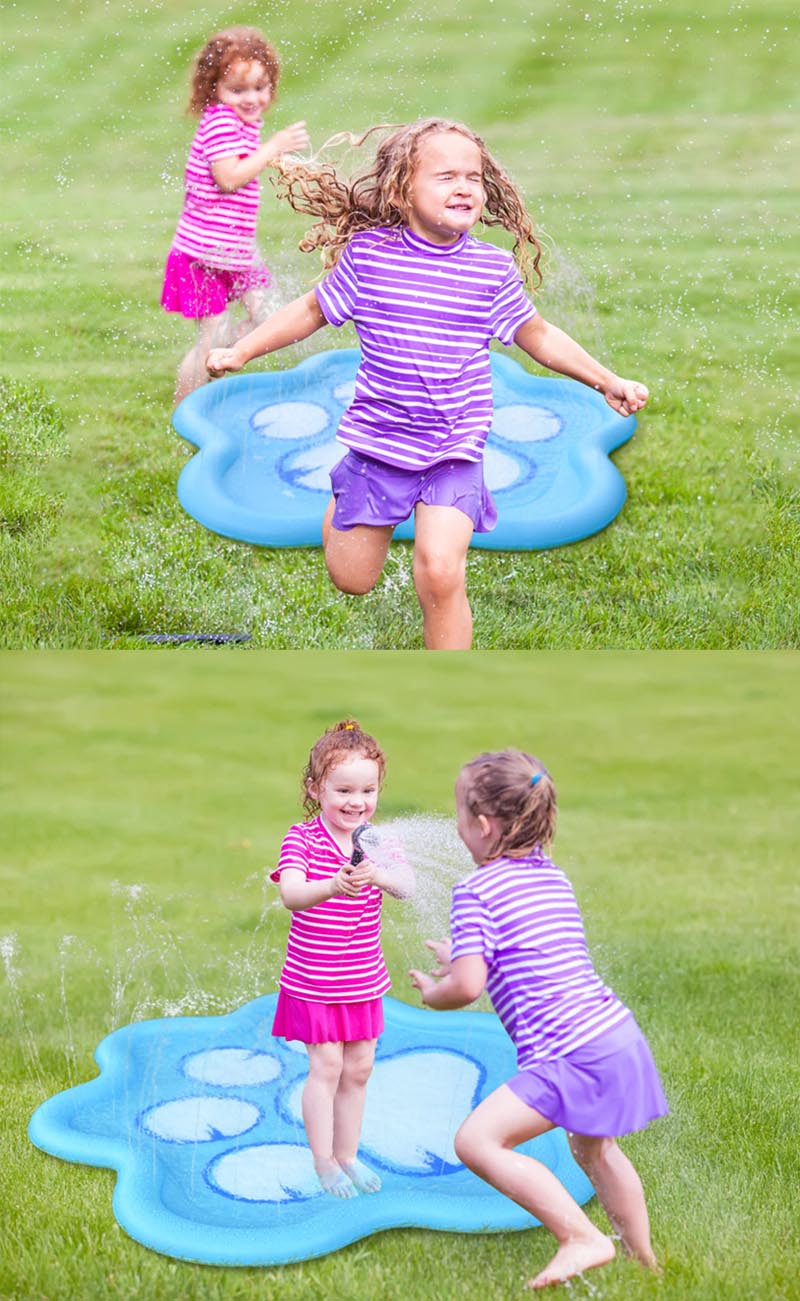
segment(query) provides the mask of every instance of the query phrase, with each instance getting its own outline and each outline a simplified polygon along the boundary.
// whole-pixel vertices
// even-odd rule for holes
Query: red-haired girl
[[[161,303],[165,309],[196,321],[197,340],[179,366],[175,402],[207,380],[205,361],[210,348],[237,337],[227,308],[234,300],[242,303],[248,316],[240,332],[251,329],[264,314],[263,297],[272,277],[257,249],[255,236],[260,194],[258,175],[284,153],[304,148],[309,142],[304,122],[294,123],[260,144],[261,118],[276,96],[280,68],[277,52],[255,28],[235,27],[217,33],[206,44],[194,62],[189,111],[200,116],[199,126],[191,146],[186,169],[184,205],[166,264]]]
[[[385,770],[385,755],[376,741],[350,718],[329,729],[312,747],[303,778],[303,803],[311,819],[289,828],[271,879],[279,884],[281,900],[292,916],[272,1034],[307,1045],[309,1072],[302,1098],[303,1118],[317,1176],[325,1192],[344,1198],[381,1189],[379,1176],[357,1157],[367,1085],[383,1023],[382,996],[391,986],[380,943],[382,894],[405,898],[413,892],[413,873],[396,848],[387,854],[389,866],[380,865],[358,850],[358,833],[374,815]]]

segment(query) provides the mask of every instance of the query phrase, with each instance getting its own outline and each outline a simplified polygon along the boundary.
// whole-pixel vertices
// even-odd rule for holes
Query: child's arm
[[[487,973],[486,963],[480,954],[468,954],[450,961],[448,973],[438,980],[432,975],[413,969],[409,973],[412,983],[421,992],[423,1004],[438,1010],[449,1010],[463,1007],[475,1001],[485,989]]]
[[[240,339],[233,347],[211,349],[206,360],[206,367],[211,378],[217,378],[227,371],[238,371],[252,359],[281,349],[308,337],[327,323],[318,302],[315,291],[311,291],[277,311],[261,324]]]
[[[346,868],[342,868],[335,876],[319,881],[308,881],[301,869],[286,868],[280,873],[279,888],[282,904],[291,911],[304,911],[321,902],[340,895],[355,896],[358,892],[361,886],[353,882],[346,873]]]
[[[638,382],[621,378],[600,364],[567,334],[559,328],[548,323],[538,313],[520,327],[514,337],[514,342],[534,360],[552,370],[578,380],[602,393],[608,404],[622,416],[627,416],[644,407],[649,395],[647,387]]]
[[[310,139],[304,121],[300,121],[276,133],[253,152],[245,156],[227,155],[210,163],[210,168],[215,182],[219,189],[225,192],[234,192],[249,182],[267,166],[286,153],[298,152],[309,145]]]

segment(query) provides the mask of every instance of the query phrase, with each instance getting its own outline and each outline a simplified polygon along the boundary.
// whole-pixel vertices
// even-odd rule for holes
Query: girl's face
[[[470,811],[467,801],[467,783],[462,773],[456,783],[455,796],[457,819],[457,831],[459,836],[471,855],[475,863],[479,865],[487,861],[486,853],[494,837],[493,820],[481,814],[476,816]]]
[[[444,245],[453,243],[480,220],[486,196],[482,181],[482,162],[480,149],[473,141],[455,131],[434,132],[421,141],[411,182],[410,203],[407,219],[411,231],[432,243]]]
[[[342,839],[349,844],[354,828],[370,820],[376,808],[379,794],[380,776],[378,763],[373,759],[355,755],[334,762],[319,783],[309,781],[308,790],[312,797],[319,802],[322,814],[329,828],[338,839]]]
[[[270,104],[272,97],[272,87],[265,68],[261,63],[255,60],[237,60],[230,64],[226,71],[217,83],[216,92],[218,102],[232,108],[244,123],[255,123],[260,121],[262,114]]]

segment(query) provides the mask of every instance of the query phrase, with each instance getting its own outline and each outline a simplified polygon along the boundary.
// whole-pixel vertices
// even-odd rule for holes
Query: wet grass
[[[797,363],[789,322],[798,303],[789,6],[712,0],[700,14],[680,4],[536,5],[446,0],[428,14],[404,0],[349,6],[322,0],[303,10],[277,0],[268,25],[286,63],[275,125],[304,116],[317,143],[333,131],[441,111],[471,121],[514,173],[554,248],[539,307],[612,365],[647,380],[653,396],[633,441],[614,457],[629,486],[629,501],[615,524],[594,539],[553,553],[471,554],[468,574],[479,648],[796,647],[796,560],[798,544]],[[263,20],[245,7],[199,8],[182,0],[163,6],[132,0],[122,8],[33,0],[9,41],[4,120],[7,142],[0,329],[6,373],[15,384],[44,385],[67,423],[69,455],[37,468],[31,490],[61,497],[59,517],[20,547],[6,546],[0,574],[15,593],[1,635],[4,647],[127,647],[157,632],[243,631],[268,648],[417,648],[422,643],[406,545],[397,544],[382,585],[365,601],[332,591],[318,551],[261,551],[214,537],[182,515],[174,487],[188,451],[168,425],[174,369],[191,336],[158,309],[161,269],[180,202],[180,180],[193,124],[181,114],[190,54],[219,22]],[[265,188],[261,241],[287,298],[305,289],[317,269],[294,250],[304,225]],[[329,332],[312,341],[316,349],[343,343]],[[60,34],[57,50],[45,36],[56,24]]]
[[[117,1227],[112,1211],[113,1173],[56,1161],[30,1146],[25,1132],[29,1115],[46,1096],[94,1075],[93,1048],[114,1026],[170,1012],[219,1012],[275,987],[288,923],[264,877],[288,824],[298,816],[297,787],[309,743],[334,717],[353,712],[383,741],[390,762],[381,813],[450,816],[453,777],[464,758],[508,742],[535,747],[557,777],[561,810],[556,854],[575,881],[597,967],[634,1009],[650,1038],[670,1100],[671,1116],[626,1143],[646,1184],[663,1278],[651,1278],[624,1261],[573,1284],[569,1294],[613,1300],[794,1301],[798,1294],[797,1006],[796,739],[786,722],[797,715],[800,687],[792,653],[502,653],[433,657],[366,653],[195,657],[185,661],[129,651],[108,655],[44,653],[3,655],[3,750],[8,756],[0,821],[0,892],[4,900],[0,1080],[0,1196],[5,1212],[0,1294],[10,1301],[107,1297],[256,1298],[464,1298],[509,1301],[547,1257],[551,1243],[542,1231],[486,1237],[403,1230],[378,1235],[320,1260],[281,1269],[216,1269],[172,1261],[135,1244]],[[405,976],[429,930],[427,913],[387,907],[385,946],[397,998],[411,998]],[[420,871],[423,901],[438,881]]]

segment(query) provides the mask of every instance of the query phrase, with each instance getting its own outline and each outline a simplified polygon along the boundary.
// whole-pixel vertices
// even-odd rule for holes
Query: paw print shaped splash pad
[[[278,1265],[322,1255],[383,1229],[415,1226],[457,1232],[488,1232],[530,1228],[539,1222],[461,1166],[453,1148],[454,1134],[471,1109],[515,1071],[513,1048],[494,1013],[433,1013],[385,998],[386,1029],[380,1039],[364,1117],[361,1154],[382,1180],[381,1191],[344,1200],[324,1194],[316,1179],[302,1124],[300,1097],[308,1067],[304,1047],[271,1037],[276,995],[270,993],[224,1016],[167,1018],[136,1023],[114,1031],[95,1050],[100,1076],[46,1100],[34,1113],[28,1130],[34,1144],[56,1157],[118,1170],[113,1209],[121,1226],[137,1241],[170,1257],[217,1265]],[[592,1195],[592,1187],[572,1157],[563,1130],[554,1130],[523,1147],[547,1165],[581,1204]]]
[[[290,370],[235,375],[194,390],[175,410],[173,422],[177,432],[200,449],[185,466],[179,478],[178,497],[185,510],[208,529],[227,537],[265,546],[320,545],[322,517],[330,497],[329,470],[347,451],[334,437],[342,414],[352,398],[360,354],[356,348],[319,353]],[[498,550],[544,549],[579,540],[605,527],[618,514],[626,498],[625,482],[608,455],[632,436],[637,421],[616,415],[599,394],[574,381],[533,376],[508,357],[490,353],[495,411],[485,457],[486,479],[499,511],[498,526],[490,533],[473,535],[472,546]],[[395,530],[396,538],[413,538],[413,521],[407,521]]]

